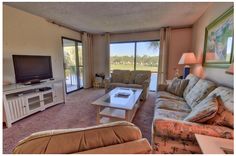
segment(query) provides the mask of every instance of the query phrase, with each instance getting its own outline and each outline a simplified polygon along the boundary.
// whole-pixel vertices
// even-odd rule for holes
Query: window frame
[[[78,89],[68,92],[67,91],[67,86],[65,81],[65,86],[66,94],[68,94],[72,93],[81,89],[83,89],[84,83],[82,87],[79,86],[81,86],[80,81],[80,68],[83,68],[83,76],[84,74],[84,61],[82,61],[82,65],[79,64],[79,60],[78,47],[78,43],[81,43],[82,47],[82,59],[83,57],[83,44],[81,40],[70,38],[63,36],[61,36],[62,49],[63,59],[63,70],[65,70],[65,65],[64,52],[64,44],[63,40],[65,39],[66,40],[70,40],[75,42],[75,50],[76,58],[77,74],[78,79],[77,77],[77,79]],[[65,71],[64,72],[64,76],[66,79]]]
[[[128,41],[124,41],[110,42],[109,46],[109,48],[111,44],[115,44],[130,43],[134,43],[134,69],[132,70],[136,71],[136,62],[137,58],[136,60],[137,56],[137,43],[140,42],[151,42],[155,41],[160,42],[160,39],[157,39],[153,40],[136,40]],[[109,70],[111,74],[111,65],[109,65],[109,69],[110,68]],[[111,50],[110,52],[110,58],[111,56]]]

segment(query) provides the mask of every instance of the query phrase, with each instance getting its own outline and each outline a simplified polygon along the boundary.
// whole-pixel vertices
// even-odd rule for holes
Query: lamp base
[[[190,66],[189,65],[185,65],[184,68],[183,75],[183,79],[184,79],[189,75],[190,71]]]

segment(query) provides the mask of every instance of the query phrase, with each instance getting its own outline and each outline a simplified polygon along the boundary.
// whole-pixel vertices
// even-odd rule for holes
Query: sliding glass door
[[[111,73],[113,69],[130,70],[149,70],[152,72],[151,76],[151,80],[149,88],[152,91],[156,91],[157,85],[157,74],[158,70],[159,50],[159,41],[137,41],[135,42],[110,43],[110,61]]]
[[[146,42],[137,42],[136,45],[136,70],[149,70],[152,72],[151,75],[151,79],[150,83],[149,90],[154,91],[156,91],[157,85],[157,75],[158,69],[159,51],[159,41],[148,41]]]
[[[82,43],[79,41],[74,40],[66,38],[62,38],[63,45],[64,61],[64,68],[66,88],[66,93],[69,93],[77,90],[83,87],[83,70],[82,47]]]

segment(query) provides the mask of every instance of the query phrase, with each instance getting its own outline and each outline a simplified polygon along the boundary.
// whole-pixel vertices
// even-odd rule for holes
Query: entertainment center
[[[64,81],[62,80],[47,80],[41,83],[31,85],[17,84],[8,85],[3,87],[3,100],[4,106],[5,120],[4,118],[7,127],[11,127],[12,123],[13,123],[36,112],[42,111],[51,106],[65,102],[65,94]]]
[[[3,119],[7,127],[11,127],[12,123],[13,123],[36,112],[42,111],[51,106],[61,103],[65,103],[65,91],[64,80],[56,79],[56,81],[53,77],[51,60],[51,56],[26,55],[12,55],[14,67],[15,75],[15,84],[11,84],[9,85],[3,86],[3,105],[4,103],[3,112],[4,114]]]

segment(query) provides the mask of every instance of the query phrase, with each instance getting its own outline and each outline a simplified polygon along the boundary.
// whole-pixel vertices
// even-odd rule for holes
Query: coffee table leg
[[[128,121],[129,121],[129,111],[127,109],[125,112],[125,120]]]
[[[97,124],[100,124],[100,114],[99,116],[100,110],[100,106],[97,106],[97,111],[96,120]]]

